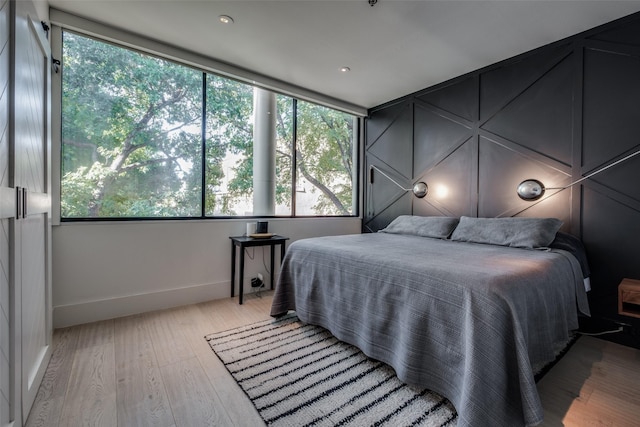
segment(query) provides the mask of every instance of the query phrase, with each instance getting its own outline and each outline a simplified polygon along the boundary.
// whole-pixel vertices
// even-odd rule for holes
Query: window
[[[65,32],[63,48],[62,145],[61,216],[66,218],[127,217],[200,216],[201,169],[202,73],[174,63],[73,34]]]
[[[277,95],[241,82],[66,31],[63,36],[61,216],[64,220],[91,219],[192,218],[250,216],[316,216],[355,215],[355,146],[359,123],[354,116],[282,95]],[[270,122],[265,130],[256,121],[262,111]],[[273,102],[267,109],[259,101],[260,95]]]
[[[297,107],[296,176],[296,213],[300,215],[352,215],[354,211],[353,188],[354,160],[354,130],[357,126],[353,116],[334,110],[298,100]]]

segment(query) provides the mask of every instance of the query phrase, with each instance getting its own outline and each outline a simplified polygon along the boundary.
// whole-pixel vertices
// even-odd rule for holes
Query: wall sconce
[[[414,184],[413,188],[405,188],[392,178],[379,168],[371,164],[370,169],[370,183],[373,184],[373,173],[374,169],[381,173],[381,174],[392,182],[401,189],[405,191],[412,191],[415,197],[420,198],[424,198],[428,193],[428,187],[426,183],[421,181]]]
[[[587,175],[582,178],[563,187],[545,187],[541,181],[534,179],[528,179],[521,182],[517,188],[517,193],[520,198],[526,201],[534,201],[540,199],[544,194],[546,190],[559,190],[558,192],[564,190],[608,169],[633,157],[640,154],[640,150],[639,150],[615,162]]]
[[[521,199],[529,201],[534,201],[539,199],[543,196],[546,189],[543,184],[539,181],[534,179],[530,179],[523,181],[518,185],[517,192],[518,195]]]

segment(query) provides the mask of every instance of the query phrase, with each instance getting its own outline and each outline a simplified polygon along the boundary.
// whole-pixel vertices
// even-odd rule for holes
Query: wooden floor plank
[[[175,425],[175,423],[166,393],[153,345],[142,316],[132,316],[115,320],[115,347],[118,425],[127,426],[137,426],[162,427]]]
[[[608,426],[625,426],[637,425],[640,418],[640,398],[637,387],[640,370],[640,351],[588,336],[582,336],[564,357],[538,384],[539,393],[545,412],[545,421],[542,426],[555,426],[559,425],[580,427],[589,425]]]
[[[63,328],[55,331],[53,338],[53,353],[26,423],[26,427],[58,427],[61,415],[67,387],[74,358],[69,356],[74,355],[77,347],[79,328]]]
[[[215,399],[211,398],[216,394],[212,386],[208,381],[206,375],[196,356],[170,365],[166,365],[161,368],[175,420],[177,426],[228,426],[232,423],[223,406],[215,405]]]
[[[225,299],[59,330],[54,334],[54,352],[28,422],[28,426],[115,426],[162,425],[182,427],[213,425],[230,426],[260,426],[264,425],[252,404],[205,341],[205,335],[268,319],[272,295],[267,291],[262,298],[249,294],[241,306],[236,299]],[[538,384],[545,415],[544,427],[621,426],[635,426],[640,418],[640,351],[596,338],[582,336],[567,354]]]
[[[117,425],[115,371],[114,343],[113,336],[113,320],[85,325],[79,327],[79,337],[67,389],[60,422],[61,426],[69,427],[78,426],[112,427]]]
[[[175,309],[168,309],[170,310],[148,313],[143,316],[149,335],[152,340],[157,360],[160,367],[167,365],[173,364],[182,360],[187,360],[193,358],[194,356],[180,326],[175,323],[172,313]]]
[[[195,331],[187,335],[193,350],[216,393],[216,398],[225,409],[231,421],[233,426],[261,426],[263,422],[257,411],[240,387],[230,375],[223,364],[212,350],[201,332],[205,330],[212,330],[216,328],[204,313],[213,307],[195,306],[184,307],[183,314],[184,323],[186,330]]]

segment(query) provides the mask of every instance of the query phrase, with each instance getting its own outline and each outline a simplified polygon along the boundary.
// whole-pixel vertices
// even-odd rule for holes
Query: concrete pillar
[[[276,95],[272,92],[258,88],[254,88],[254,119],[253,142],[253,215],[258,216],[270,216],[275,215],[276,163]]]

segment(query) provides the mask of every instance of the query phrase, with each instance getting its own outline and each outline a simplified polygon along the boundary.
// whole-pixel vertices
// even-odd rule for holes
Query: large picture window
[[[296,212],[301,215],[314,215],[320,213],[324,215],[350,215],[354,213],[353,207],[354,141],[354,130],[358,128],[353,116],[324,107],[299,100],[296,104],[297,123],[296,172],[298,193],[296,199]]]
[[[63,220],[96,219],[191,218],[252,216],[355,216],[355,166],[358,120],[352,115],[282,95],[270,93],[247,84],[71,32],[63,31],[61,216]]]

